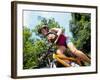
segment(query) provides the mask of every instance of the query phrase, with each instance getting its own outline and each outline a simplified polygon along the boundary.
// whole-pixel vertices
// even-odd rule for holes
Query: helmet
[[[47,29],[45,30],[49,31],[49,29],[47,25],[41,25],[43,26],[38,29],[38,33],[42,34],[41,33],[42,28],[43,29]]]

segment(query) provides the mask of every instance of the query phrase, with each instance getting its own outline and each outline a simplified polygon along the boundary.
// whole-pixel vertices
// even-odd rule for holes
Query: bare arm
[[[49,30],[51,31],[55,31],[56,32],[58,37],[57,38],[55,41],[55,43],[58,41],[59,37],[63,32],[64,31],[60,28],[53,28]]]

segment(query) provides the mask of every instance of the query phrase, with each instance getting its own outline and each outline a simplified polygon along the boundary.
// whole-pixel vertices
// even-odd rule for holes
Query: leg
[[[58,54],[56,56],[63,60],[67,62],[68,60],[68,62],[72,61],[76,61],[76,59],[71,57],[68,57],[63,54],[65,52],[66,48],[64,47],[59,47],[56,53]]]
[[[59,49],[58,49],[56,53],[56,58],[58,62],[59,62],[66,67],[72,66],[68,63],[71,61],[67,60],[67,57],[63,54],[63,50]]]
[[[58,62],[60,62],[63,66],[68,67],[72,66],[67,62],[69,61],[65,61],[57,57],[58,58],[56,58]]]
[[[90,63],[90,59],[81,51],[76,49],[76,47],[72,44],[74,43],[70,42],[68,43],[67,44],[68,48],[70,49],[72,53],[76,55],[76,56],[84,61],[88,62],[89,63]]]

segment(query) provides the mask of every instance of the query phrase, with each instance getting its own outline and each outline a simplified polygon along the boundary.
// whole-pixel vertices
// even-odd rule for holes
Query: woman
[[[72,53],[76,56],[83,61],[90,63],[90,59],[81,51],[77,49],[76,48],[72,42],[71,41],[69,37],[64,35],[62,29],[60,28],[53,28],[49,30],[47,25],[43,25],[42,28],[39,29],[38,32],[45,36],[47,35],[47,38],[49,42],[55,41],[53,42],[55,43],[57,47],[57,51],[56,52],[59,58],[62,59],[66,59],[67,58],[64,53],[68,47]],[[50,32],[53,32],[57,34],[57,37],[53,34],[46,35]]]

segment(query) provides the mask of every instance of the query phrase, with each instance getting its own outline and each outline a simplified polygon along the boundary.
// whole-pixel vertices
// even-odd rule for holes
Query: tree
[[[87,53],[90,53],[91,43],[91,26],[90,28],[91,25],[91,21],[90,23],[91,17],[90,19],[91,15],[90,14],[84,13],[72,13],[72,20],[70,22],[70,29],[73,35],[73,41],[77,48],[82,50],[83,51]]]
[[[47,40],[38,34],[38,29],[44,24],[49,26],[49,28],[58,27],[59,27],[61,26],[57,23],[59,22],[56,22],[54,18],[46,19],[47,18],[42,18],[39,25],[38,23],[35,27],[35,29],[31,30],[33,29],[29,29],[29,28],[24,26],[23,31],[23,55],[24,53],[23,57],[24,55],[23,60],[24,60],[23,63],[23,68],[26,69],[30,69],[38,67],[38,63],[39,65],[38,61],[39,55],[43,54],[44,51],[47,51],[48,47],[49,47],[47,43],[46,44]],[[40,36],[40,39],[39,39],[32,37],[32,33],[34,32],[37,36]]]
[[[39,24],[36,25],[35,29],[33,29],[33,32],[37,33],[35,34],[39,36],[41,34],[38,34],[38,29],[42,27],[42,25],[48,25],[48,27],[49,29],[54,28],[62,28],[63,30],[65,29],[61,26],[60,26],[58,22],[56,22],[54,18],[51,18],[47,19],[43,17],[42,18]]]

